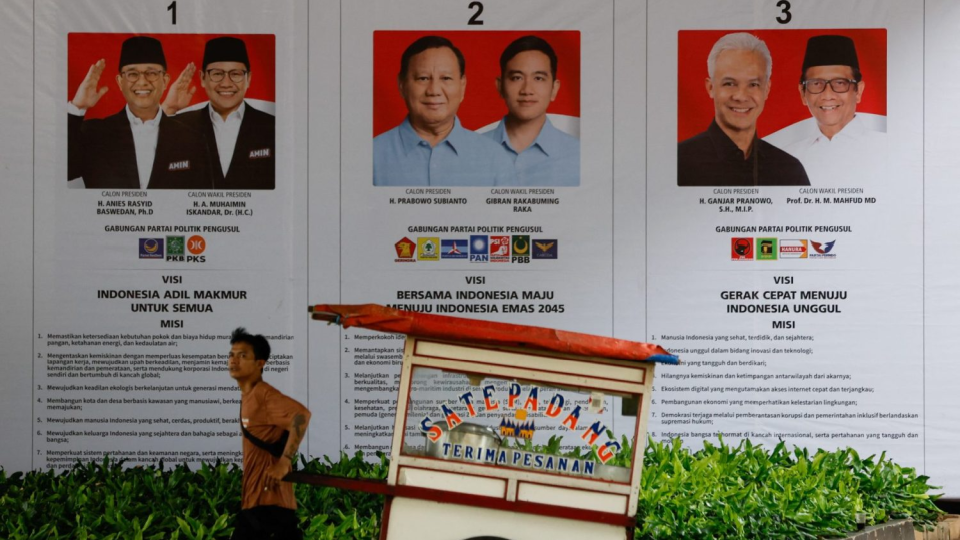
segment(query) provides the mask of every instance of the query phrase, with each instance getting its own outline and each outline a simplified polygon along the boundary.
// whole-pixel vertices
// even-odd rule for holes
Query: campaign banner
[[[486,6],[480,16],[442,2],[428,1],[400,6],[386,1],[369,6],[341,5],[341,63],[352,67],[342,72],[340,90],[343,120],[340,125],[341,157],[339,208],[342,233],[339,246],[341,303],[377,303],[419,312],[522,323],[611,335],[612,197],[610,89],[612,85],[612,3],[556,10],[547,2],[532,2],[506,10],[501,6]],[[350,328],[342,332],[337,370],[340,380],[342,449],[389,450],[391,422],[383,416],[393,408],[403,340]],[[582,81],[607,81],[585,87]],[[331,232],[317,230],[318,239]]]
[[[239,390],[227,371],[230,333],[239,326],[267,336],[274,345],[264,378],[299,399],[307,402],[306,385],[298,382],[306,371],[302,310],[303,289],[302,263],[291,255],[300,249],[295,225],[306,207],[299,203],[306,186],[296,173],[307,154],[293,135],[298,127],[294,39],[294,2],[287,2],[276,12],[249,3],[229,4],[232,15],[215,23],[199,22],[224,11],[226,3],[207,3],[186,13],[121,3],[106,11],[102,2],[44,2],[37,5],[35,173],[33,420],[33,467],[65,468],[80,460],[101,459],[106,453],[131,465],[164,462],[240,461]]]
[[[671,60],[648,66],[650,80],[657,80],[662,93],[648,96],[648,218],[659,227],[647,235],[649,257],[647,266],[648,338],[682,357],[683,364],[659,369],[650,436],[692,441],[717,437],[774,444],[780,440],[812,448],[854,447],[861,453],[884,452],[907,465],[924,465],[922,266],[923,189],[921,116],[913,113],[922,93],[923,18],[912,3],[877,2],[872,10],[826,9],[828,4],[812,1],[783,6],[747,6],[734,2],[688,5],[684,10],[662,3],[650,3],[648,56]],[[722,22],[704,16],[729,7]]]
[[[12,0],[0,7],[5,72],[14,73],[4,94],[2,236],[2,338],[8,366],[2,388],[7,431],[33,434],[1,441],[4,468],[67,468],[77,460],[123,457],[130,464],[238,459],[238,393],[225,368],[229,332],[240,325],[269,337],[275,349],[264,378],[314,411],[303,452],[316,456],[388,449],[402,338],[308,322],[304,304],[375,302],[418,311],[538,325],[661,344],[684,359],[680,366],[659,368],[649,433],[656,438],[679,436],[691,444],[716,437],[881,452],[923,471],[956,496],[954,351],[956,343],[955,76],[950,72],[958,13],[950,0],[744,2],[739,0],[547,2],[452,4],[438,0],[354,3],[322,0],[168,2]],[[615,400],[604,413],[612,425],[621,419]]]

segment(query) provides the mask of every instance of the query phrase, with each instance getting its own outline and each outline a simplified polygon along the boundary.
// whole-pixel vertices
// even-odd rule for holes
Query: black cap
[[[119,65],[120,69],[131,64],[160,64],[164,69],[168,68],[160,41],[154,38],[145,36],[134,36],[124,41],[122,45]]]
[[[217,62],[242,62],[249,71],[250,66],[245,43],[240,39],[233,37],[219,37],[211,40],[206,43],[203,59],[203,69],[205,70],[209,64]]]
[[[832,65],[839,65],[848,66],[857,71],[859,70],[859,63],[854,43],[852,39],[846,36],[834,35],[822,35],[813,37],[808,40],[802,70],[804,75],[809,67]]]

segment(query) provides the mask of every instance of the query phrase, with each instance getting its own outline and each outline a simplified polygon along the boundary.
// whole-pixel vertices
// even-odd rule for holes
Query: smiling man
[[[508,113],[498,126],[485,134],[497,142],[514,163],[519,186],[578,186],[580,179],[580,140],[554,127],[547,116],[548,107],[555,100],[560,88],[560,82],[557,78],[557,55],[549,43],[538,36],[529,35],[519,38],[508,45],[500,57],[501,76],[496,79],[497,88],[507,107]]]
[[[708,76],[705,81],[706,92],[714,102],[715,118],[706,131],[678,144],[678,186],[741,186],[810,185],[803,167],[797,159],[757,137],[757,121],[762,112],[771,88],[772,61],[766,44],[755,36],[745,33],[723,35],[714,45],[708,57]]]
[[[176,118],[203,133],[207,137],[214,173],[214,186],[218,189],[275,189],[275,117],[252,106],[244,100],[252,79],[250,62],[245,43],[241,39],[229,36],[211,39],[206,43],[202,62],[201,83],[209,100],[206,106],[200,109],[177,114]],[[189,105],[194,89],[190,87],[195,70],[192,62],[177,79],[162,107],[169,116]]]
[[[283,394],[262,379],[262,371],[270,356],[270,344],[263,335],[250,335],[244,328],[237,328],[232,334],[228,365],[230,375],[237,383],[241,391],[240,419],[243,436],[243,470],[241,511],[237,517],[233,540],[300,540],[302,536],[295,513],[297,507],[293,483],[281,481],[292,469],[292,465],[298,458],[298,448],[304,437],[311,414],[302,404]]]
[[[810,38],[807,43],[798,90],[802,103],[808,108],[812,116],[802,128],[804,134],[801,139],[784,148],[800,160],[814,185],[844,187],[859,183],[858,178],[878,179],[884,175],[887,144],[886,133],[877,130],[864,119],[867,115],[857,114],[857,106],[862,100],[866,87],[861,71],[854,41],[845,35],[822,35]]]
[[[86,188],[144,189],[148,188],[199,189],[212,187],[205,140],[200,133],[161,113],[160,102],[169,80],[166,62],[161,43],[155,37],[135,36],[123,41],[116,82],[126,101],[126,107],[108,118],[85,120],[86,111],[96,105],[109,88],[98,85],[107,63],[102,58],[91,66],[68,107],[68,180],[82,178]]]
[[[466,90],[465,60],[461,52],[448,39],[438,36],[425,36],[412,43],[402,54],[397,86],[409,112],[406,119],[398,126],[376,137],[373,142],[373,185],[380,186],[482,186],[516,185],[516,176],[512,163],[493,141],[461,126],[457,114]]]

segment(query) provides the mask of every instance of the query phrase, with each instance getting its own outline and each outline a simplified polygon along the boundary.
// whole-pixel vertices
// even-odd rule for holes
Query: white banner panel
[[[303,108],[295,3],[213,2],[152,7],[122,2],[40,2],[37,6],[35,208],[45,209],[35,214],[35,269],[34,447],[33,466],[61,467],[105,452],[135,464],[239,458],[239,392],[225,371],[230,331],[239,325],[271,337],[274,353],[266,370],[271,383],[307,402],[303,301],[305,290],[302,228],[304,143],[295,136]],[[199,111],[161,118],[155,129],[159,97],[169,98],[178,76],[192,64],[197,72],[181,94],[194,87],[193,99],[181,103]],[[227,144],[215,135],[211,122],[222,120],[217,111],[234,109],[245,96],[239,132]],[[226,36],[244,52],[207,49],[207,43]],[[213,67],[237,71],[221,74],[215,85]],[[68,101],[85,113],[67,115]]]
[[[136,464],[238,458],[237,389],[226,372],[227,335],[238,325],[269,336],[275,351],[265,378],[314,411],[305,452],[315,455],[388,449],[402,339],[309,322],[305,304],[374,302],[419,311],[550,327],[658,343],[683,357],[682,366],[659,368],[650,436],[681,437],[692,445],[716,437],[880,452],[926,473],[952,497],[958,496],[953,350],[960,285],[956,277],[956,105],[959,7],[949,0],[595,1],[575,3],[319,0],[167,2],[16,0],[0,7],[1,66],[10,74],[2,99],[0,234],[0,337],[3,365],[1,466],[7,469],[60,468],[108,453]],[[248,60],[212,76],[202,61],[208,41],[243,41]],[[246,104],[232,124],[217,113],[240,96]],[[742,51],[756,37],[770,53],[770,77],[762,54]],[[161,101],[171,118],[149,117]],[[618,402],[603,412],[615,428]]]
[[[850,445],[862,453],[883,452],[905,464],[923,466],[923,400],[922,187],[923,17],[920,2],[872,2],[870,6],[807,1],[786,3],[702,2],[650,3],[648,56],[661,61],[648,64],[648,89],[648,213],[648,266],[649,338],[682,355],[683,366],[658,370],[657,407],[649,428],[657,437],[712,438],[721,432],[726,438],[829,448]],[[757,37],[772,57],[772,76],[766,75]],[[856,62],[836,55],[854,50],[862,72],[857,76],[849,66]],[[797,83],[819,77],[824,91]],[[708,57],[715,46],[719,51],[710,74]],[[818,66],[841,64],[839,75]]]
[[[341,101],[341,279],[343,303],[375,302],[412,310],[556,327],[607,335],[612,332],[612,173],[613,3],[557,6],[551,2],[484,2],[479,9],[437,1],[342,4],[342,56]],[[342,409],[343,448],[389,449],[390,418],[380,417],[395,397],[402,341],[367,341],[361,332],[346,331],[340,360],[341,394],[353,405],[376,405],[375,417],[363,417],[345,403]],[[537,68],[559,81],[552,102],[531,90],[519,90],[515,99],[508,87],[521,68],[500,69],[500,56],[514,41],[532,35],[549,43],[557,57],[556,67]],[[418,88],[419,81],[432,76],[414,53],[407,78],[401,77],[404,51],[422,39],[436,38],[452,44],[465,57],[463,74],[450,46],[428,47],[429,55],[441,50],[453,66],[452,91]],[[519,139],[505,140],[501,120],[524,114],[508,107],[512,99],[546,107],[551,127],[542,128],[534,148],[516,154]],[[457,125],[449,140],[430,148],[410,127],[426,121],[441,107],[448,118],[455,113]],[[547,157],[533,166],[526,160]]]
[[[0,96],[0,106],[4,121],[0,130],[0,181],[4,195],[0,199],[0,249],[0,276],[0,340],[4,345],[0,358],[4,375],[0,380],[0,394],[3,404],[0,408],[0,424],[10,436],[4,436],[0,442],[0,466],[10,470],[27,470],[31,467],[32,439],[26,436],[32,426],[31,413],[32,354],[34,343],[32,338],[33,264],[32,228],[33,212],[33,122],[33,82],[29,76],[33,65],[32,3],[27,0],[4,3],[0,29],[5,53],[0,58],[0,70],[17,76],[8,77],[5,90]]]
[[[956,459],[957,435],[960,431],[960,397],[956,391],[957,369],[954,359],[960,342],[960,276],[957,271],[960,260],[960,244],[957,233],[960,223],[955,206],[957,187],[957,171],[960,166],[960,156],[957,152],[957,133],[960,126],[960,108],[955,100],[960,87],[960,78],[954,71],[939,69],[960,53],[960,42],[955,35],[960,19],[960,7],[951,1],[938,0],[926,2],[925,35],[925,102],[924,113],[925,178],[924,285],[925,326],[924,331],[924,403],[926,414],[925,472],[938,485],[943,485],[948,497],[960,498],[960,470]]]

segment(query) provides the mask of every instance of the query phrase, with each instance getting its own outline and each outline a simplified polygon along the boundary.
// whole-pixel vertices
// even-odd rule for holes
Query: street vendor
[[[285,395],[263,380],[262,373],[270,354],[270,344],[263,335],[251,335],[243,328],[237,328],[232,334],[228,365],[230,375],[237,383],[241,391],[241,403],[240,416],[243,435],[243,472],[241,509],[236,522],[232,540],[300,540],[303,536],[299,528],[295,512],[297,508],[293,484],[282,480],[291,470],[298,455],[298,448],[304,437],[311,414],[302,404]]]

